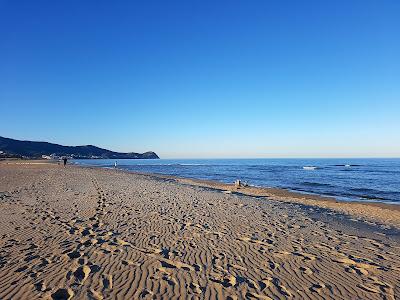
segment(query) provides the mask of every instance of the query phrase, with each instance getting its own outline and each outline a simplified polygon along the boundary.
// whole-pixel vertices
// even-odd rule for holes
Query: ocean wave
[[[318,168],[315,166],[303,166],[302,168],[305,170],[315,170]]]
[[[372,195],[359,195],[357,196],[363,199],[374,200],[390,200],[390,199],[383,197]]]
[[[180,163],[175,165],[188,166],[214,166],[210,164],[205,164],[191,163]]]
[[[374,193],[385,193],[382,191],[370,188],[350,188],[349,190],[354,192],[367,193],[373,194]]]
[[[375,189],[367,188],[351,188],[349,189],[350,193],[347,194],[348,196],[357,197],[364,199],[373,200],[392,200],[400,197],[400,192],[392,191],[383,191]]]
[[[301,185],[316,187],[334,187],[333,185],[326,183],[310,182],[305,181],[307,182],[302,182]]]
[[[332,166],[341,167],[359,167],[364,165],[356,164],[336,164]]]

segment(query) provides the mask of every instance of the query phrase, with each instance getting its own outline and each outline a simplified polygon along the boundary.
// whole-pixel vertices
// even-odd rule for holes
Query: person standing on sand
[[[117,168],[117,161],[115,161],[114,166],[114,168]]]
[[[63,166],[65,167],[67,162],[67,158],[63,158]]]

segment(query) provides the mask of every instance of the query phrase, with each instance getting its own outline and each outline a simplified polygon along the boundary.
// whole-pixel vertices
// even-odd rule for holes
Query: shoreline
[[[300,204],[332,210],[352,217],[361,218],[373,225],[376,221],[382,226],[390,226],[400,230],[400,205],[374,202],[350,201],[346,201],[338,200],[332,197],[295,192],[279,188],[268,188],[251,186],[236,188],[234,184],[229,184],[216,181],[181,177],[177,176],[133,171],[109,167],[88,166],[76,164],[69,164],[68,167],[96,169],[118,172],[174,181],[174,182],[186,185],[213,189],[228,193],[235,193],[247,196],[256,197],[264,197],[270,200],[281,201],[287,203]],[[23,165],[57,165],[57,161],[48,161],[38,160],[21,162],[13,159],[13,161],[0,161],[0,163]]]
[[[93,166],[70,163],[69,166],[75,166],[89,168],[95,168],[117,170],[134,174],[153,176],[163,178],[173,179],[177,181],[185,181],[190,182],[194,185],[203,185],[207,187],[215,187],[219,189],[226,189],[247,195],[260,196],[276,196],[291,197],[295,199],[302,199],[306,198],[320,201],[324,201],[351,204],[358,204],[374,206],[394,210],[400,210],[400,201],[398,205],[395,201],[389,202],[369,200],[363,201],[359,199],[351,200],[344,198],[340,199],[335,196],[331,196],[305,191],[298,191],[288,188],[255,186],[251,185],[243,186],[239,189],[235,189],[234,183],[226,183],[221,181],[195,178],[187,177],[183,177],[176,175],[160,174],[162,173],[141,172],[117,168],[109,167]],[[0,163],[23,165],[57,164],[60,163],[56,160],[45,160],[41,159],[33,160],[22,160],[18,159],[12,160],[5,159],[0,161]]]
[[[353,200],[345,199],[341,200],[334,196],[330,196],[311,192],[302,192],[290,189],[273,187],[251,186],[253,185],[243,186],[239,189],[235,189],[234,183],[226,183],[221,181],[186,177],[182,177],[177,175],[170,175],[166,174],[141,172],[117,168],[109,167],[92,166],[76,164],[70,164],[71,166],[75,166],[89,168],[95,168],[117,170],[124,172],[141,175],[155,176],[156,177],[171,179],[182,182],[190,182],[194,185],[203,185],[207,187],[215,187],[219,189],[226,189],[247,195],[260,196],[277,196],[290,197],[298,199],[302,199],[304,198],[316,200],[349,204],[358,204],[375,206],[395,210],[400,210],[400,204],[383,202],[370,200],[371,201]],[[261,192],[256,192],[257,189]]]
[[[272,200],[295,204],[300,204],[332,210],[353,217],[362,218],[368,223],[372,225],[390,226],[400,230],[400,205],[383,203],[376,203],[352,201],[340,201],[335,198],[299,193],[277,188],[272,188],[252,187],[252,186],[236,188],[234,184],[227,184],[216,181],[186,178],[177,176],[152,173],[148,173],[132,171],[122,169],[106,168],[91,166],[69,165],[75,167],[80,168],[99,169],[130,174],[138,175],[146,177],[170,180],[185,185],[214,189],[224,193],[240,194],[246,196],[257,197],[261,197]],[[381,224],[374,224],[376,222]]]
[[[343,198],[343,200],[335,196],[331,196],[310,192],[297,191],[289,188],[269,187],[247,185],[249,186],[242,186],[241,189],[245,190],[244,194],[257,196],[260,194],[273,197],[274,196],[292,197],[293,198],[300,199],[304,198],[322,201],[331,201],[341,203],[357,204],[368,205],[395,210],[400,210],[400,202],[393,201],[389,202],[369,200],[362,201],[361,199],[356,199],[352,200]],[[184,181],[191,182],[195,185],[202,185],[210,187],[216,186],[221,189],[227,189],[231,190],[234,185],[233,183],[226,183],[221,181],[204,179],[189,177],[182,177],[178,175],[172,175],[157,173],[135,171],[124,169],[116,168],[118,170],[134,174],[147,175],[163,178],[173,179],[179,181]],[[113,167],[103,167],[99,166],[83,165],[73,163],[69,165],[92,168],[110,169],[115,170]],[[238,189],[237,192],[241,192]],[[260,192],[256,192],[258,189]]]

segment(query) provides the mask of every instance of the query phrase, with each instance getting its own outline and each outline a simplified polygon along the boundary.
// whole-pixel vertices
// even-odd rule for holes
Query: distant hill
[[[66,146],[45,142],[27,141],[23,141],[2,137],[0,135],[0,157],[38,158],[44,156],[48,156],[54,158],[65,156],[77,159],[93,159],[97,158],[108,159],[159,159],[158,155],[154,152],[136,153],[120,153],[97,147],[92,145],[76,146]]]

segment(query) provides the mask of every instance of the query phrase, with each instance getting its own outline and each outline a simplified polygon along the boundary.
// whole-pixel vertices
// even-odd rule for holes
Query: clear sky
[[[92,144],[118,151],[155,151],[162,157],[309,157],[400,156],[400,1],[187,1],[0,1],[0,135],[17,139],[42,140],[71,145]]]

